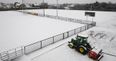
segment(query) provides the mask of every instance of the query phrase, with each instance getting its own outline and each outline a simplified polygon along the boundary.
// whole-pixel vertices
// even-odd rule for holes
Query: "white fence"
[[[91,25],[86,25],[81,27],[65,32],[61,34],[56,35],[46,39],[39,41],[38,41],[34,43],[32,43],[26,46],[17,48],[7,51],[0,53],[0,59],[4,61],[9,61],[23,55],[24,54],[28,54],[35,51],[47,46],[55,43],[59,41],[67,38],[75,34],[79,34],[78,33],[86,30],[94,26]]]
[[[44,15],[39,13],[38,15],[38,13],[34,13],[25,11],[18,11],[21,12],[28,14],[39,16],[51,18],[58,19],[65,21],[73,22],[76,23],[87,24],[91,24],[92,26],[96,26],[96,22],[92,21],[84,20],[71,18],[67,17],[57,16],[46,14]]]
[[[23,47],[17,47],[19,48],[12,49],[8,51],[1,52],[0,55],[0,59],[4,61],[9,61],[23,55],[24,50]]]
[[[96,26],[96,22],[87,21],[83,21],[71,18],[61,17],[51,16],[49,15],[46,17],[55,18],[62,20],[73,22],[78,23],[84,24],[86,25],[81,27],[68,31],[61,34],[59,34],[55,36],[53,36],[49,38],[39,41],[38,41],[34,43],[32,43],[26,46],[17,48],[7,51],[0,53],[0,59],[4,61],[9,61],[16,58],[25,54],[28,54],[35,51],[47,46],[55,43],[59,41],[67,38],[75,34],[79,34],[78,33],[86,30],[94,26]]]
[[[88,29],[87,26],[84,26],[77,28],[63,33],[49,38],[36,42],[26,46],[24,46],[25,51],[24,49],[24,53],[27,54],[28,54],[32,52],[47,46],[51,44],[53,44],[59,41],[67,38],[75,34],[79,34],[77,33],[84,31]]]

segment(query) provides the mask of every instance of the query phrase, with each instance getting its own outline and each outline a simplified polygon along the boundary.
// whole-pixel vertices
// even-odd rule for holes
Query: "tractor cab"
[[[88,35],[78,34],[76,38],[76,41],[77,39],[79,43],[84,44],[82,43],[87,43]]]
[[[71,40],[68,45],[70,48],[74,48],[79,52],[82,54],[84,54],[84,55],[88,53],[88,52],[91,48],[91,46],[89,44],[87,40],[88,39],[88,35],[86,34],[78,34],[75,39],[71,39]]]

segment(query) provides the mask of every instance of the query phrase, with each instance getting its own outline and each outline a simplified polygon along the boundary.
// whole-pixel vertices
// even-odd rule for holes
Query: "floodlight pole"
[[[22,5],[22,8],[21,8],[24,13],[24,7]],[[24,0],[22,0],[22,4],[24,4]]]
[[[58,0],[56,0],[57,2],[57,4],[56,15],[58,18]]]
[[[93,12],[93,4],[91,4],[91,9]],[[95,17],[92,17],[92,21],[93,23],[93,18]]]
[[[43,16],[45,16],[45,8],[43,6]],[[46,2],[43,0],[43,4]]]
[[[21,4],[25,3],[24,2],[24,0],[22,0],[22,3]],[[23,6],[22,9],[23,11]]]

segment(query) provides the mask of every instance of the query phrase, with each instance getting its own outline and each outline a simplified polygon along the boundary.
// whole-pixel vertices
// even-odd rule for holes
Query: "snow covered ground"
[[[24,45],[25,45],[41,40],[64,32],[84,25],[81,24],[73,23],[62,21],[60,21],[56,19],[52,19],[44,17],[39,17],[31,15],[21,13],[13,11],[9,11],[7,12],[0,12],[0,18],[3,20],[0,20],[0,49],[1,51],[8,50],[12,48],[18,47]],[[98,47],[103,48],[103,51],[110,54],[116,55],[116,35],[116,12],[112,12],[94,11],[96,12],[96,16],[93,19],[93,21],[95,21],[97,22],[97,26],[90,29],[84,32],[87,33],[90,31],[94,31],[94,35],[99,34],[106,35],[102,38],[99,37],[102,35],[100,35],[94,38],[98,39],[96,40],[99,45]],[[75,37],[71,37],[67,39],[66,38],[66,43],[57,48],[52,50],[53,51],[46,52],[54,47],[59,45],[60,44],[55,44],[42,49],[42,50],[37,51],[29,55],[26,55],[15,60],[14,61],[34,61],[39,61],[37,60],[44,61],[48,61],[49,58],[49,61],[76,61],[80,60],[85,61],[93,61],[86,56],[86,55],[84,56],[80,54],[74,50],[73,50],[68,47],[67,46],[67,41],[70,41],[71,38],[73,38]],[[81,19],[86,20],[86,19],[92,21],[92,19],[93,18],[89,17],[87,18],[84,13],[85,13],[85,11],[77,10],[58,10],[59,16],[68,17],[77,19]],[[100,60],[103,61],[116,61],[116,57],[111,56],[104,54],[104,57]],[[44,13],[51,15],[55,15],[56,17],[56,10],[51,9],[47,9],[45,10],[46,12]],[[26,11],[43,14],[42,8],[41,10],[23,10]],[[62,44],[64,40],[59,43]],[[13,42],[8,42],[11,41]],[[7,46],[6,44],[7,42]],[[45,54],[42,54],[43,53]]]
[[[49,61],[47,60],[52,61],[79,61],[77,60],[81,61],[85,61],[85,59],[89,61],[93,61],[90,59],[85,55],[79,54],[76,50],[72,49],[71,49],[66,45],[69,43],[65,43],[65,44],[51,51],[37,57],[32,60],[33,61],[39,61],[37,60],[42,61]]]
[[[98,45],[100,45],[97,47],[103,48],[103,52],[108,53],[114,55],[116,55],[116,31],[115,33],[116,29],[116,12],[109,12],[105,11],[107,12],[99,11],[93,11],[96,12],[96,16],[93,19],[93,21],[96,21],[97,25],[97,26],[92,28],[87,31],[84,32],[87,33],[91,31],[94,31],[94,35],[100,34],[102,34],[98,36],[94,38],[96,39]],[[75,51],[70,49],[66,46],[67,44],[64,45],[56,49],[45,54],[40,56],[33,60],[34,61],[39,61],[37,60],[44,61],[48,61],[49,58],[49,61],[75,61],[79,60],[86,61],[92,61],[88,58],[86,58],[87,56],[86,57],[77,53],[78,52],[73,52]],[[92,21],[92,17],[86,17],[85,14],[86,11],[76,10],[57,10],[60,12],[58,12],[59,14],[58,15],[60,16],[73,18],[77,19],[81,19],[86,20],[86,19]],[[116,61],[116,57],[111,56],[104,54],[104,58],[100,61]],[[56,10],[50,9],[46,9],[45,12],[46,10],[46,14],[53,15],[57,16],[56,15]],[[41,14],[42,10],[27,10],[27,11],[39,13]],[[105,36],[102,37],[104,38],[99,38],[102,36],[101,35],[105,35]]]
[[[71,49],[66,45],[68,44],[66,41],[66,43],[62,45],[57,48],[43,54],[39,55],[38,56],[33,58],[32,61],[39,61],[37,60],[44,61],[49,61],[47,60],[52,61],[79,61],[77,60],[81,61],[79,60],[84,61],[94,61],[87,56],[88,55],[83,55],[79,53],[73,49]],[[116,45],[115,42],[116,44],[116,39],[115,38],[113,39],[111,38],[115,36],[115,34],[111,34],[113,33],[111,31],[113,30],[105,31],[108,29],[104,28],[101,27],[102,28],[98,27],[94,27],[86,31],[80,33],[91,34],[89,33],[93,32],[93,36],[95,37],[89,36],[88,40],[94,43],[91,43],[95,46],[97,46],[99,48],[103,49],[103,52],[108,53],[114,55],[116,54],[115,49]],[[104,57],[99,61],[116,61],[116,56],[112,56],[105,54],[104,53]],[[72,39],[71,38],[75,38],[76,37],[71,37],[70,39],[67,39],[67,41],[71,40]],[[101,36],[104,35],[103,37]],[[113,43],[115,44],[112,44]]]
[[[89,35],[88,41],[93,43],[91,44],[95,46],[97,46],[95,47],[100,48],[104,51],[103,52],[111,54],[116,56],[116,43],[115,45],[116,41],[116,34],[110,29],[105,28],[101,27],[94,27],[90,29],[86,31],[85,31],[81,33],[88,34],[92,33],[94,35],[90,36]]]
[[[80,27],[85,25],[81,24],[73,23],[62,21],[60,21],[56,19],[47,18],[39,17],[31,15],[25,14],[19,12],[13,11],[1,11],[0,14],[0,20],[1,18],[0,23],[0,52],[9,50],[10,49],[18,47],[27,45],[33,43],[37,41],[39,41],[52,36],[63,33],[64,32]]]
[[[32,54],[25,55],[14,60],[12,61],[33,61],[33,60],[38,58],[38,57],[51,51],[52,50],[56,49],[58,46],[63,45],[65,44],[63,43],[66,43],[72,38],[76,36],[75,34],[74,36],[72,36],[68,38],[58,42],[54,44],[52,44],[48,46],[36,51],[31,53]],[[49,56],[48,54],[47,56]],[[54,54],[55,54],[55,53],[54,52]]]
[[[91,12],[96,12],[96,14],[94,18],[93,17],[93,21],[96,21],[97,22],[97,26],[102,26],[106,28],[109,28],[116,29],[115,26],[116,28],[116,20],[115,22],[116,18],[116,12],[112,12],[102,11],[93,11]],[[80,10],[58,10],[58,16],[66,17],[73,18],[77,19],[88,20],[92,21],[92,17],[87,17],[85,16],[85,12],[89,12],[88,11]],[[54,9],[45,9],[45,14],[52,15],[56,16],[56,10]],[[24,10],[24,11],[36,13],[41,14],[43,14],[43,9],[35,9],[33,10]]]
[[[32,60],[30,61],[39,61],[37,60],[44,61],[49,61],[47,60],[52,61],[81,61],[79,60],[84,61],[94,61],[87,56],[88,55],[83,55],[79,53],[73,49],[72,49],[67,46],[68,44],[69,43],[65,42],[66,43],[58,47],[43,54],[39,55],[36,57],[32,58]],[[115,50],[114,51],[111,47],[110,49],[110,46],[113,46],[116,45],[115,43],[116,39],[112,39],[110,38],[114,37],[114,33],[113,35],[112,32],[108,31],[104,31],[107,29],[103,28],[105,29],[99,27],[96,27],[92,28],[86,31],[85,31],[81,33],[85,33],[89,34],[91,32],[89,31],[94,31],[93,36],[96,36],[94,38],[91,36],[89,36],[88,40],[92,42],[96,42],[94,43],[93,44],[93,45],[99,47],[97,48],[102,48],[103,50],[103,52],[108,53],[114,55],[115,55]],[[104,57],[99,61],[116,61],[116,57],[115,56],[111,56],[106,54],[104,54]],[[71,39],[65,39],[68,41],[72,39],[71,38],[74,38],[76,37],[70,37],[70,38]],[[104,34],[106,35],[104,37],[100,37]],[[113,43],[115,44],[110,44]],[[114,47],[115,48],[116,46]]]
[[[74,49],[70,49],[67,45],[67,43],[65,43],[65,44],[51,51],[37,57],[32,60],[33,61],[49,61],[47,60],[52,61],[94,61],[87,56],[88,55],[83,55],[79,53],[75,50]],[[104,55],[104,57],[100,60],[103,61],[116,61],[116,57],[108,56],[109,55]]]

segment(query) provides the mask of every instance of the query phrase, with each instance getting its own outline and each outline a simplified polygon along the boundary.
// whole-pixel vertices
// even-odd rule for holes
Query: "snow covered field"
[[[97,22],[97,26],[101,26],[107,28],[111,28],[116,29],[116,28],[113,27],[116,27],[116,20],[115,22],[116,18],[116,12],[109,12],[105,11],[107,12],[101,11],[94,11],[92,12],[96,12],[96,14],[94,18],[93,17],[93,21],[96,21]],[[58,16],[66,17],[73,18],[77,19],[88,20],[92,21],[92,17],[87,17],[85,16],[85,12],[88,12],[86,11],[82,10],[84,11],[80,10],[58,10]],[[56,10],[54,9],[45,9],[45,14],[52,15],[56,16]],[[41,14],[43,14],[43,9],[36,9],[34,10],[24,10],[24,11],[36,13]],[[104,23],[105,23],[105,24],[104,25]]]
[[[58,10],[58,16],[66,17],[78,19],[84,19],[82,18],[86,19],[86,17],[85,17],[83,12],[85,11],[81,11],[71,10]],[[57,10],[53,9],[45,9],[45,15],[50,15],[57,16],[57,12],[56,14]],[[36,13],[41,14],[43,14],[43,9],[35,9],[33,10],[23,10],[23,11]]]
[[[98,38],[101,36],[100,34],[97,38],[99,39],[96,40],[99,45],[100,48],[103,48],[103,52],[105,52],[111,54],[116,55],[116,12],[109,12],[105,11],[107,12],[99,11],[93,11],[96,12],[96,16],[93,19],[93,21],[96,21],[97,25],[97,26],[92,28],[87,31],[84,32],[87,33],[89,31],[94,31],[94,35],[98,34],[100,33],[106,35],[103,38]],[[38,57],[39,58],[34,59],[34,61],[40,60],[41,61],[47,61],[47,59],[51,59],[49,61],[74,61],[80,60],[85,61],[85,59],[87,59],[86,61],[91,61],[86,55],[86,57],[77,53],[78,52],[74,52],[74,51],[69,49],[66,45],[66,44],[56,49],[45,54]],[[85,15],[85,12],[87,11],[75,10],[57,10],[60,12],[58,12],[59,14],[58,15],[60,16],[73,18],[77,19],[81,19],[86,20],[86,19],[92,21],[92,18],[90,17],[87,18]],[[105,54],[103,59],[100,61],[116,61],[116,57],[110,56]],[[53,15],[57,16],[56,15],[56,10],[50,9],[46,9],[45,12],[46,10],[46,14]],[[39,13],[41,14],[42,10],[27,10],[27,11]],[[75,56],[73,55],[78,54]]]
[[[3,20],[0,20],[0,51],[8,50],[13,48],[18,47],[25,45],[27,45],[34,42],[50,37],[56,35],[79,27],[83,26],[85,25],[70,22],[60,21],[60,20],[43,17],[39,17],[31,15],[25,14],[18,12],[13,11],[10,11],[6,12],[0,12],[0,18]],[[96,13],[95,19],[94,17],[93,20],[97,22],[97,26],[90,29],[86,31],[83,32],[87,33],[91,31],[94,31],[94,36],[98,34],[102,34],[93,39],[93,40],[95,39],[99,46],[97,47],[103,48],[103,52],[105,52],[111,54],[116,55],[116,12],[109,12],[95,11]],[[89,56],[84,56],[80,54],[74,50],[70,49],[67,45],[67,41],[71,41],[69,40],[73,37],[68,38],[70,39],[66,39],[66,43],[55,49],[39,56],[38,55],[44,51],[45,53],[45,50],[43,49],[40,51],[38,51],[29,56],[30,55],[26,55],[26,59],[25,57],[22,57],[18,59],[14,60],[15,61],[29,61],[33,58],[35,59],[31,60],[33,61],[48,61],[49,58],[49,61],[79,61],[77,60],[86,61],[93,61],[87,57]],[[58,10],[59,16],[73,18],[78,19],[89,20],[91,21],[92,19],[93,18],[89,17],[87,18],[84,13],[85,13],[85,11],[77,10]],[[100,60],[103,61],[116,61],[116,57],[111,56],[104,54],[104,57]],[[45,12],[47,14],[56,16],[56,10],[50,9],[46,9]],[[38,10],[23,10],[26,11],[43,14],[43,13],[42,9]],[[49,50],[49,48],[51,49],[56,45],[54,45],[52,46],[46,48],[44,48]],[[101,35],[106,35],[102,38],[100,38]],[[36,58],[33,57],[37,56]],[[92,39],[91,37],[90,39]],[[62,41],[61,42],[62,44]],[[26,60],[27,59],[29,60]]]
[[[33,43],[37,41],[39,41],[52,36],[68,31],[79,27],[83,26],[85,25],[74,23],[66,22],[64,21],[60,21],[56,19],[54,19],[39,17],[35,16],[21,13],[20,12],[12,11],[1,11],[0,14],[0,20],[1,18],[0,23],[0,52],[9,50],[10,49],[18,47],[27,45]]]

